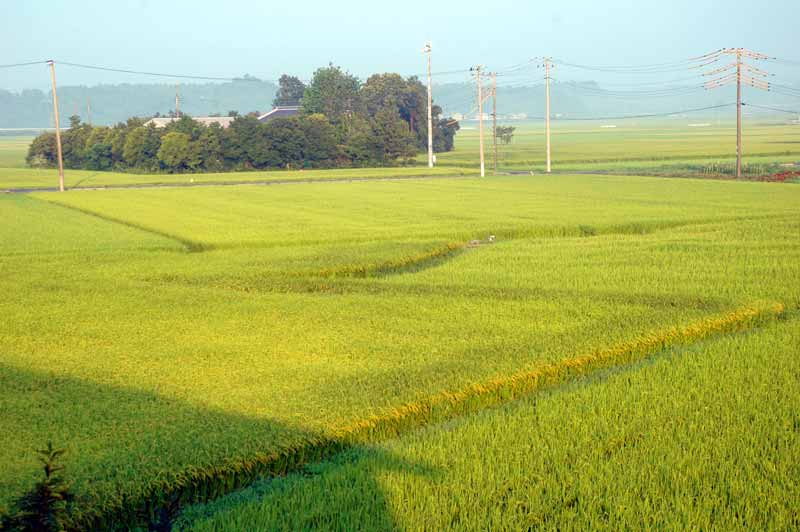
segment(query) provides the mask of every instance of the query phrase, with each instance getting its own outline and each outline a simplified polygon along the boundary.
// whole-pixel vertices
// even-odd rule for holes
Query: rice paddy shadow
[[[86,381],[67,376],[0,365],[0,405],[10,405],[0,409],[3,425],[18,427],[15,432],[6,436],[2,454],[3,473],[0,477],[0,508],[8,508],[14,499],[32,487],[39,470],[33,450],[49,440],[68,450],[64,460],[66,477],[72,484],[76,499],[70,511],[66,530],[127,530],[135,528],[154,530],[171,530],[174,518],[187,506],[211,501],[261,480],[301,471],[312,472],[306,466],[352,450],[357,445],[267,418],[256,418],[202,406],[180,399],[166,397],[157,390],[145,391]],[[368,502],[369,512],[389,526],[393,522],[378,485],[374,483]],[[325,505],[334,516],[338,504],[358,504],[361,499],[325,500]],[[403,469],[406,465],[395,459],[391,466]]]

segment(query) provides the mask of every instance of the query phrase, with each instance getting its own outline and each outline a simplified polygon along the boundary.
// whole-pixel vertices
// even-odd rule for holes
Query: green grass
[[[423,430],[384,443],[352,449],[331,460],[305,468],[302,473],[261,483],[209,505],[192,508],[183,515],[180,529],[199,531],[300,530],[434,530],[623,529],[786,530],[800,527],[800,363],[796,357],[800,339],[800,321],[796,318],[752,332],[716,339],[668,352],[635,368],[598,374],[527,400]]]
[[[50,193],[0,197],[4,223],[0,228],[0,289],[5,296],[0,301],[0,429],[11,434],[0,452],[0,507],[33,483],[38,471],[31,449],[50,439],[68,448],[66,463],[82,512],[109,511],[129,500],[175,489],[187,474],[202,475],[242,464],[266,464],[282,450],[308,450],[349,430],[365,441],[380,437],[398,413],[434,397],[599,352],[620,353],[616,364],[640,347],[673,342],[669,332],[744,308],[778,302],[795,309],[800,301],[799,189],[793,185],[624,177],[557,176],[288,186]],[[498,242],[465,249],[464,242],[496,234]],[[365,419],[388,419],[372,436]],[[483,395],[463,408],[479,408]]]

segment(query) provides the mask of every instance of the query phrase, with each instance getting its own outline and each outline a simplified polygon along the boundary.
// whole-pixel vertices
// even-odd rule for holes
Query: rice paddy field
[[[736,130],[734,122],[705,118],[676,117],[662,120],[633,120],[578,122],[553,121],[552,146],[553,170],[558,172],[595,171],[616,173],[709,176],[732,176],[735,162]],[[775,170],[777,164],[800,163],[800,126],[783,122],[751,119],[745,121],[743,146],[745,175],[756,177]],[[542,122],[511,122],[501,124],[517,127],[511,143],[498,145],[498,170],[503,171],[530,171],[541,173],[545,170],[544,127]],[[478,134],[476,121],[464,121],[458,136],[458,150],[437,156],[437,164],[455,167],[475,167],[478,163]],[[485,123],[487,169],[493,167],[491,135],[491,122]]]
[[[0,432],[0,516],[41,476],[34,452],[50,440],[64,449],[65,472],[75,495],[67,529],[317,530],[599,528],[787,529],[799,527],[800,363],[800,186],[790,183],[576,174],[473,177],[467,134],[457,152],[440,156],[442,179],[70,191],[0,194]],[[50,171],[0,167],[3,188],[49,187]],[[770,153],[770,138],[789,143],[797,130],[786,129],[760,140],[769,163],[796,156],[782,144]],[[410,169],[339,171],[339,177],[401,176]],[[588,140],[595,148],[582,158],[623,156],[598,140]],[[90,178],[97,183],[122,184],[136,176],[109,173]],[[532,151],[516,154],[521,168],[533,160]],[[659,159],[657,144],[637,149]],[[245,180],[257,174],[223,174],[229,180]],[[702,156],[687,144],[683,160]]]

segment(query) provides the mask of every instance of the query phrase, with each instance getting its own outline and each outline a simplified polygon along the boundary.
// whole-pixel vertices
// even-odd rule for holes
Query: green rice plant
[[[470,530],[522,530],[535,528],[618,529],[664,528],[668,529],[783,530],[800,527],[800,490],[795,480],[800,471],[800,431],[797,346],[800,341],[800,321],[795,317],[742,333],[717,336],[692,345],[673,347],[656,357],[627,368],[600,372],[509,405],[415,431],[377,445],[364,445],[286,477],[262,482],[211,504],[192,507],[178,519],[177,529],[200,531],[283,530],[465,529]]]

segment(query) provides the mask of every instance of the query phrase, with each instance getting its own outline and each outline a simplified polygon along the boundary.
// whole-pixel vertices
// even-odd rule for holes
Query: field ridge
[[[100,213],[87,209],[60,202],[36,198],[37,199],[56,206],[67,209],[111,223],[117,224],[171,240],[176,242],[183,246],[187,252],[194,253],[211,250],[212,246],[208,244],[188,239],[184,237],[173,234],[120,218]]]

